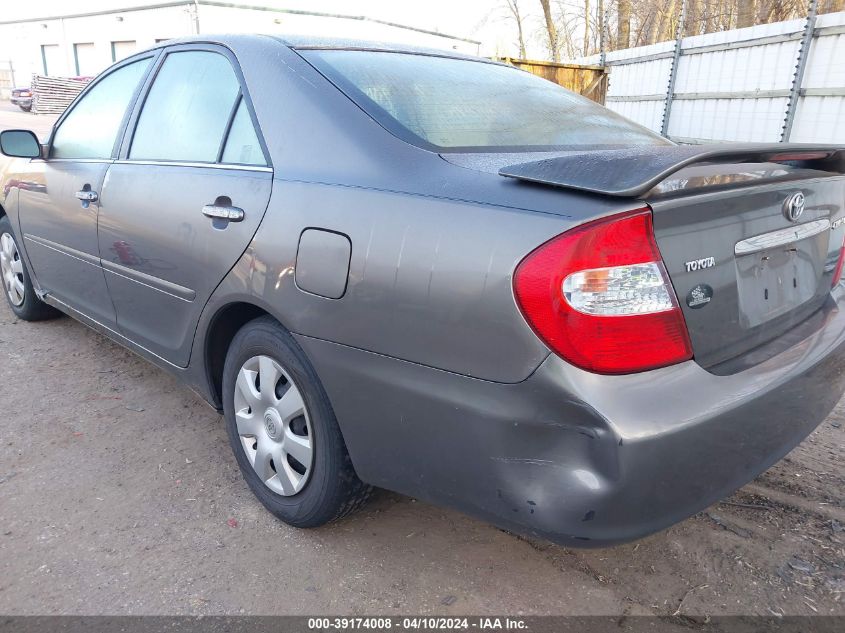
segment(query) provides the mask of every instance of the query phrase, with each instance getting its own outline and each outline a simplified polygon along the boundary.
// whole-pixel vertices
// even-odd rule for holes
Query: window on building
[[[75,43],[73,46],[74,56],[75,72],[76,76],[95,76],[102,69],[100,64],[97,63],[95,47],[93,43]]]
[[[44,76],[54,76],[60,74],[62,66],[59,47],[57,44],[48,44],[46,45],[41,45],[41,52],[43,71]]]
[[[135,40],[126,40],[122,41],[111,41],[111,58],[113,63],[120,61],[130,56],[135,52],[137,48]]]

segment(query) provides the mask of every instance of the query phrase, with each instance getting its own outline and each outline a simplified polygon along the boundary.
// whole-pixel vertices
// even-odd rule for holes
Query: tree
[[[599,32],[599,49],[603,51],[606,49],[607,43],[605,40],[606,36],[605,12],[604,5],[604,0],[598,0],[597,15],[597,20]]]
[[[757,4],[756,0],[738,0],[737,28],[742,28],[752,26],[756,23],[756,14]]]
[[[590,23],[591,19],[590,6],[590,0],[584,0],[584,27],[583,50],[583,54],[585,57],[589,55],[590,45]]]
[[[687,0],[686,7],[686,17],[684,27],[684,35],[698,35],[702,32],[703,20],[703,5],[702,0]]]
[[[523,27],[523,22],[524,18],[519,7],[519,0],[506,0],[507,7],[516,23],[517,28],[519,52],[520,58],[525,59],[527,55],[526,50]]]
[[[630,44],[631,6],[631,0],[617,0],[617,39],[616,48],[621,49],[628,48]]]
[[[560,62],[560,52],[559,48],[557,27],[554,20],[549,0],[540,0],[544,15],[548,48],[553,61]]]
[[[580,13],[569,12],[571,5],[568,0],[556,0],[557,9],[555,25],[557,36],[558,49],[561,55],[565,53],[566,57],[570,59],[574,58],[579,54],[582,48],[577,41],[581,26],[581,17]]]
[[[557,60],[588,55],[601,49],[610,50],[647,45],[674,39],[678,33],[680,10],[683,0],[540,0],[544,15],[527,16],[526,7],[537,5],[520,0],[498,0],[502,11],[507,5],[509,18],[516,21],[521,56],[523,47],[530,47],[533,41],[542,41],[548,49],[548,59]],[[805,17],[809,0],[686,0],[686,16],[682,31],[687,35],[697,35]],[[845,0],[818,0],[818,12],[825,13],[842,10],[845,5]]]
[[[704,0],[704,32],[709,33],[716,32],[718,28],[718,22],[719,4],[718,0]]]

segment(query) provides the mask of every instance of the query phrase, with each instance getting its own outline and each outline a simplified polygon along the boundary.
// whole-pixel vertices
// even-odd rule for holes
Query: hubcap
[[[23,274],[23,264],[12,234],[4,233],[0,236],[0,273],[2,277],[4,289],[11,303],[15,306],[20,306],[24,303],[25,295],[25,290]]]
[[[275,441],[279,441],[283,440],[283,423],[278,413],[275,409],[268,409],[264,416],[265,431],[270,438]]]
[[[256,473],[268,488],[279,495],[290,496],[302,490],[309,478],[314,460],[313,439],[309,416],[300,391],[289,375],[278,362],[267,356],[257,356],[248,360],[239,371],[235,388],[234,403],[237,431],[245,454]]]

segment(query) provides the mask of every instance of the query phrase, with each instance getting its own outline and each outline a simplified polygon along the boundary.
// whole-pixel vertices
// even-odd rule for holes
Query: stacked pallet
[[[32,85],[33,99],[32,113],[60,115],[87,84],[89,79],[62,78],[33,75]]]

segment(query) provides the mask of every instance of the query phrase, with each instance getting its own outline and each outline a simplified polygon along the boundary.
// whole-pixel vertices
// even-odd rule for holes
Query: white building
[[[345,15],[273,7],[266,5],[197,0],[176,0],[157,4],[83,13],[71,13],[48,18],[26,18],[0,22],[0,72],[11,74],[11,85],[28,86],[33,74],[56,76],[94,76],[114,62],[163,40],[194,34],[243,32],[304,34],[388,41],[478,54],[481,42],[398,24],[367,16]]]

